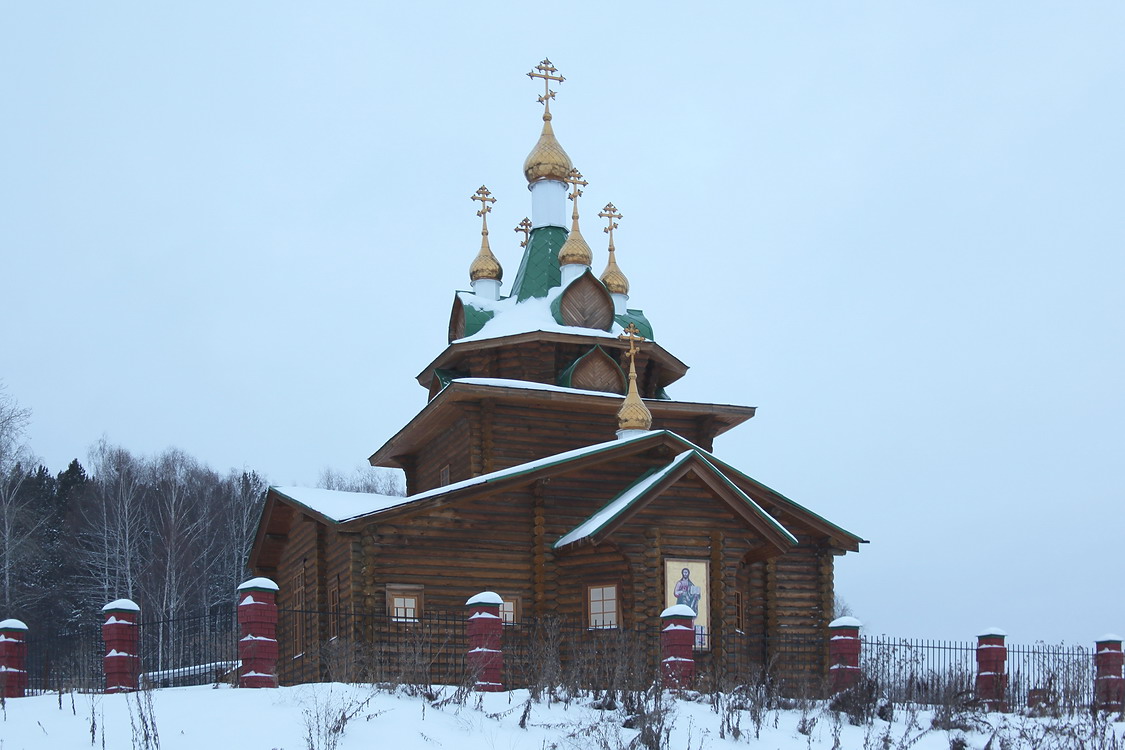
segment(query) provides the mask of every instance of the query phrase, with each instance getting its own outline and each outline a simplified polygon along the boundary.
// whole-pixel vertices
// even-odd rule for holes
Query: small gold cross
[[[520,247],[526,247],[529,241],[530,232],[532,228],[532,225],[529,218],[525,217],[514,229],[515,232],[522,232],[525,236],[524,240],[520,242]]]
[[[634,323],[630,323],[624,330],[624,333],[618,336],[619,339],[629,341],[630,348],[626,354],[633,359],[638,350],[636,343],[645,341],[644,337],[639,335],[639,330]]]
[[[576,169],[572,167],[565,181],[573,186],[573,190],[568,196],[572,201],[584,194],[579,186],[584,187],[589,183],[583,179],[583,175]]]
[[[619,227],[615,220],[623,217],[617,210],[614,205],[610,201],[597,216],[608,219],[608,226],[602,230],[609,234],[609,246],[612,250],[614,246],[613,239],[613,230]]]
[[[549,100],[555,98],[555,92],[549,89],[550,81],[562,82],[566,79],[560,75],[555,75],[558,71],[549,59],[545,59],[537,65],[533,71],[528,73],[529,78],[543,78],[546,93],[538,98],[539,102],[544,104],[545,108],[549,111]]]
[[[495,203],[496,199],[492,197],[490,192],[483,184],[470,199],[481,202],[481,209],[477,212],[477,216],[483,217],[492,210],[491,203]]]

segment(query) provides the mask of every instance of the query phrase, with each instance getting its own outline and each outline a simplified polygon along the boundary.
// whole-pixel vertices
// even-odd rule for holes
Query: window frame
[[[615,581],[608,581],[604,582],[586,584],[584,603],[586,618],[587,630],[609,630],[620,629],[623,625],[623,615],[621,603],[621,585]],[[614,622],[610,624],[595,624],[594,619],[592,592],[596,589],[609,589],[613,589],[614,615]],[[599,601],[605,602],[607,600],[603,598]],[[604,609],[601,615],[605,614]]]
[[[417,624],[422,620],[424,608],[424,586],[419,584],[386,584],[386,611],[390,622],[400,624]],[[415,603],[413,616],[402,615],[396,614],[395,597],[406,599],[414,598]]]

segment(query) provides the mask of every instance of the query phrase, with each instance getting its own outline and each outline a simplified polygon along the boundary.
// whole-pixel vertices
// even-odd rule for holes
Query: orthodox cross
[[[624,333],[618,336],[618,339],[629,341],[629,349],[625,354],[632,359],[634,358],[638,350],[636,343],[645,341],[644,337],[639,335],[639,330],[634,323],[630,323],[629,326],[624,329]]]
[[[522,232],[525,236],[524,240],[520,242],[520,247],[525,247],[528,243],[531,229],[533,228],[529,218],[525,217],[514,229],[516,233]]]
[[[588,186],[588,182],[583,179],[583,175],[576,169],[572,168],[565,180],[569,184],[573,186],[573,190],[568,196],[570,200],[574,201],[573,218],[577,218],[578,207],[577,198],[584,194],[580,187]]]
[[[549,59],[545,59],[536,66],[534,70],[528,73],[529,78],[543,78],[546,93],[537,100],[545,105],[545,114],[549,112],[549,100],[555,98],[556,93],[549,88],[551,81],[562,82],[566,79],[560,75],[553,75],[559,72]]]
[[[597,216],[608,219],[608,226],[602,230],[609,234],[609,248],[613,249],[614,245],[613,240],[613,230],[619,227],[615,220],[623,217],[617,210],[614,205],[610,201]]]
[[[492,208],[491,204],[497,201],[483,184],[470,199],[481,202],[481,207],[476,216],[482,217],[482,233],[487,233],[487,221],[486,214],[491,212]]]

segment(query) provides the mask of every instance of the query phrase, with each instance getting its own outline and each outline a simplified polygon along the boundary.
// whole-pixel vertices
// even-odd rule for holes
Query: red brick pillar
[[[7,698],[24,697],[27,685],[26,656],[26,636],[28,629],[25,623],[17,619],[7,619],[0,622],[0,696]]]
[[[105,646],[104,668],[106,684],[105,692],[109,693],[133,691],[137,689],[140,669],[139,644],[139,629],[140,609],[137,604],[128,599],[119,599],[105,605],[102,609],[105,619],[102,628],[103,639]]]
[[[695,674],[695,664],[693,650],[695,638],[694,621],[696,614],[688,605],[678,604],[661,611],[661,648],[662,654],[661,669],[663,684],[665,688],[687,688],[692,684]]]
[[[1096,672],[1095,689],[1095,708],[1098,710],[1121,713],[1125,708],[1125,679],[1123,679],[1123,663],[1125,663],[1125,655],[1122,650],[1122,638],[1113,634],[1108,634],[1097,640],[1094,658]]]
[[[841,617],[831,622],[828,627],[830,635],[829,648],[830,674],[831,688],[834,693],[848,689],[857,683],[862,675],[860,667],[861,642],[860,635],[861,622],[853,617]]]
[[[278,616],[276,600],[278,587],[271,579],[259,577],[248,580],[238,587],[238,620],[241,632],[238,651],[240,660],[239,687],[248,688],[273,688],[278,686],[277,670],[278,646],[276,635]]]
[[[502,641],[503,621],[500,615],[502,600],[497,593],[486,591],[469,598],[466,602],[469,612],[467,628],[468,645],[467,664],[476,676],[475,689],[482,692],[496,692],[504,690],[501,680],[503,665]]]
[[[977,670],[975,685],[977,698],[982,701],[987,711],[1007,711],[1006,695],[1007,679],[1006,671],[1007,651],[1005,643],[1006,632],[998,628],[989,628],[978,635],[978,642],[976,650]]]

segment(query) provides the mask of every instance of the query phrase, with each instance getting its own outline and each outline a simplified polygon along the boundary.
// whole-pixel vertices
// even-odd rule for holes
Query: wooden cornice
[[[546,342],[569,344],[597,345],[605,349],[628,349],[626,344],[613,337],[539,331],[533,331],[508,336],[452,343],[416,376],[417,381],[425,388],[429,389],[435,369],[452,369],[464,356],[474,352]],[[655,342],[645,342],[644,352],[657,367],[659,372],[658,385],[662,388],[678,380],[686,374],[688,366]]]
[[[608,424],[612,424],[622,400],[616,394],[592,395],[562,391],[495,385],[485,385],[455,381],[440,392],[405,426],[369,457],[369,463],[374,466],[404,468],[401,457],[412,455],[455,420],[460,414],[459,402],[478,402],[490,398],[495,404],[553,405],[589,414],[604,414]],[[678,416],[705,417],[714,420],[717,436],[754,417],[755,407],[646,399],[645,403],[656,420]]]

